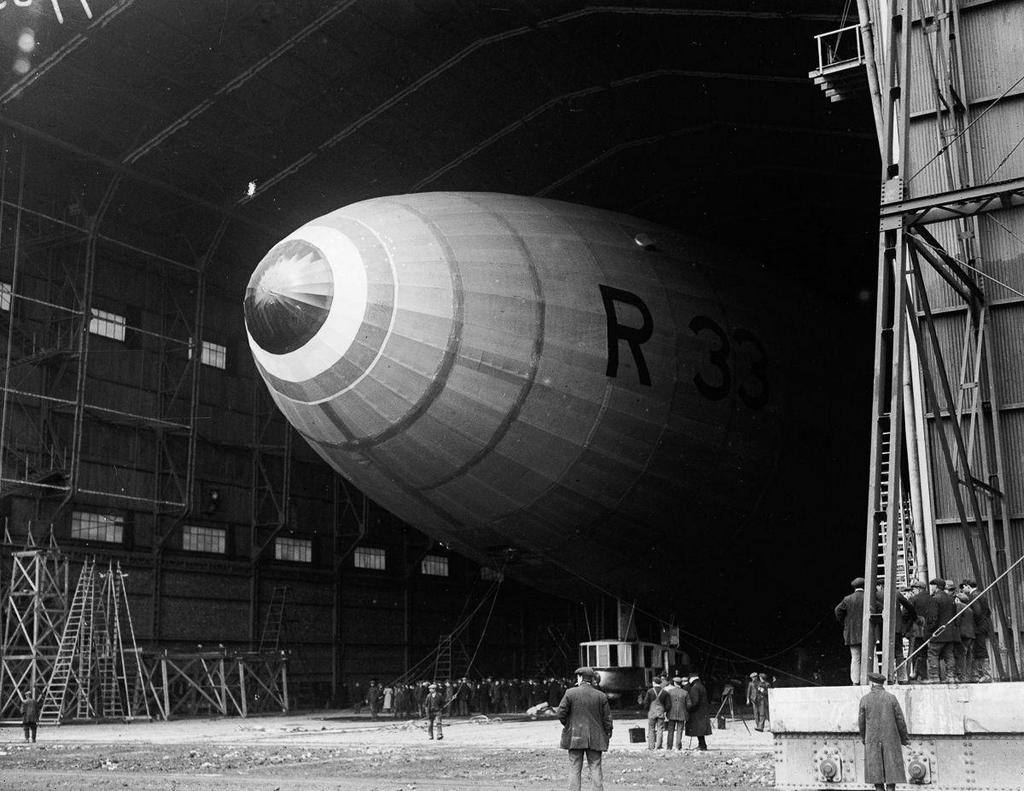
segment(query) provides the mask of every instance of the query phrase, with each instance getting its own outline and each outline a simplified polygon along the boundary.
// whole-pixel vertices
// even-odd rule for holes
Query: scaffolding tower
[[[3,643],[0,647],[0,719],[20,718],[23,701],[30,691],[39,699],[56,661],[68,607],[69,569],[67,557],[55,548],[37,548],[13,552],[10,581],[3,600],[4,627]]]

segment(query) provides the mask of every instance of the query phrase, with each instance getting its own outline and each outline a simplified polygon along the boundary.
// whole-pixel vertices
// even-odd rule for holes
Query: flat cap
[[[585,678],[595,678],[596,674],[593,668],[588,666],[580,666],[575,671],[575,675],[582,676]]]
[[[757,672],[751,672],[748,677],[755,678],[759,675],[758,674]]]
[[[912,588],[923,589],[927,587],[923,581],[914,579],[910,586]]]
[[[862,577],[857,577],[850,581],[851,587],[856,588],[865,586],[865,579]]]
[[[946,582],[944,579],[935,577],[937,578],[930,579],[929,584],[937,586],[941,588],[945,588]]]
[[[881,684],[885,683],[886,679],[882,674],[874,672],[870,672],[867,677],[872,683]]]
[[[678,676],[676,676],[672,678],[672,682],[677,684],[682,682],[682,678]]]

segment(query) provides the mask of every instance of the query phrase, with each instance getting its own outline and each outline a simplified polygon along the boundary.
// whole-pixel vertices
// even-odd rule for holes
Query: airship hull
[[[273,249],[254,275],[245,302],[253,356],[279,409],[325,460],[366,494],[413,526],[490,566],[515,557],[507,572],[552,586],[552,567],[620,597],[643,597],[665,581],[658,554],[713,535],[730,535],[754,514],[772,482],[786,421],[788,349],[768,307],[776,301],[769,280],[751,276],[758,268],[726,251],[635,218],[555,201],[495,194],[427,193],[362,201],[309,222]],[[310,245],[321,258],[318,292],[332,291],[330,307],[319,297],[317,315],[302,332],[280,323],[294,338],[278,343],[273,316],[260,324],[262,308],[273,305],[274,277],[285,277],[297,255],[285,244]],[[309,318],[300,303],[297,322]]]

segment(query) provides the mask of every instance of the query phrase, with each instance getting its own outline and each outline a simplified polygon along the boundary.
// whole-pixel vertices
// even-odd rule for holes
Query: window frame
[[[307,539],[283,536],[279,536],[274,539],[274,559],[278,561],[308,564],[312,564],[312,555],[313,543],[311,539]],[[289,547],[294,550],[304,549],[305,551],[301,553],[286,553],[282,551],[285,547]],[[305,557],[298,557],[297,554],[305,555]]]

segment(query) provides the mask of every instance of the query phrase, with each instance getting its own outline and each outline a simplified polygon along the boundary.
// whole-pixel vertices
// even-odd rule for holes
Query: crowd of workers
[[[988,643],[992,628],[990,608],[984,597],[980,596],[976,582],[967,578],[958,585],[952,580],[934,578],[927,584],[916,580],[895,595],[895,645],[894,656],[898,680],[904,683],[992,682],[988,662]],[[835,616],[843,628],[844,640],[850,651],[850,677],[852,683],[859,684],[861,675],[865,581],[861,576],[851,580],[852,591],[835,608]],[[870,650],[874,649],[879,639],[884,588],[878,584],[871,602]]]
[[[510,714],[523,713],[542,703],[557,708],[565,692],[574,684],[567,678],[523,679],[485,678],[477,682],[464,677],[455,681],[447,681],[434,685],[441,702],[442,709],[447,716],[468,716],[471,712],[488,715],[501,713]],[[426,680],[385,685],[372,680],[364,690],[357,681],[350,689],[349,696],[352,707],[358,714],[366,706],[374,718],[383,714],[400,719],[427,716],[427,698],[431,691],[432,682]]]

